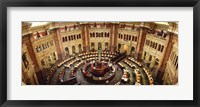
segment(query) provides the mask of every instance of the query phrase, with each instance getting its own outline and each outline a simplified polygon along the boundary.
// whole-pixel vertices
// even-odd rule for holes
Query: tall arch
[[[82,48],[80,43],[78,46],[79,52],[82,52]]]
[[[102,49],[102,43],[100,42],[98,42],[98,50],[101,49]]]
[[[121,48],[121,44],[118,44],[118,50],[119,52]]]
[[[75,54],[76,53],[76,49],[74,45],[72,47],[72,53]]]
[[[65,53],[67,57],[69,54],[69,48],[67,47],[65,47]]]
[[[91,50],[93,50],[94,52],[95,48],[95,43],[93,42],[91,42]]]
[[[105,50],[108,50],[108,47],[109,43],[107,41],[105,44]]]
[[[133,54],[135,50],[135,47],[131,47],[131,54]]]

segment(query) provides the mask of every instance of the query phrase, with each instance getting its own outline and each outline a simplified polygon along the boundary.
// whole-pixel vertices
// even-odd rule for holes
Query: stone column
[[[175,37],[176,36],[170,33],[168,33],[168,37],[167,40],[168,38],[167,44],[164,48],[163,52],[163,56],[161,60],[160,61],[161,64],[159,65],[157,69],[159,70],[156,70],[156,77],[158,73],[158,71],[159,71],[163,73],[163,75],[167,64],[167,62],[168,62],[171,51],[172,50],[173,42],[175,39],[179,39]],[[159,77],[160,81],[162,77]]]
[[[58,58],[59,60],[63,60],[64,56],[65,58],[64,50],[62,46],[63,46],[61,40],[62,42],[62,38],[61,37],[59,28],[53,28],[51,29],[50,30],[50,34],[53,35],[55,45],[57,53]]]
[[[89,52],[90,50],[90,42],[89,29],[89,25],[86,25],[85,30],[87,31],[85,33],[87,34],[85,34],[87,38],[87,42],[86,51]]]
[[[29,63],[28,68],[28,69],[25,68],[23,64],[22,65],[22,74],[25,80],[23,81],[27,82],[28,81],[32,83],[33,84],[35,84],[33,80],[32,82],[34,75],[32,75],[40,71],[41,69],[39,67],[38,63],[36,59],[36,55],[35,55],[36,53],[34,51],[35,47],[33,47],[33,43],[32,43],[34,40],[32,34],[33,33],[29,33],[27,34],[22,35],[22,47],[23,45],[25,46],[24,49],[27,49],[27,56],[26,56]],[[38,81],[38,78],[34,79],[37,81],[37,84],[39,84]]]
[[[117,47],[117,37],[119,25],[117,24],[113,24],[111,25],[110,34],[110,51],[112,52],[116,51]]]
[[[141,61],[141,58],[144,45],[146,37],[147,32],[147,28],[143,27],[141,27],[139,31],[138,40],[136,47],[136,51],[137,55],[136,53],[136,59],[139,61]]]
[[[32,35],[33,34],[25,34],[27,35],[23,35],[22,40],[23,43],[26,44],[28,52],[30,56],[31,60],[32,61],[34,66],[35,66],[35,70],[36,72],[40,70],[36,57],[35,53],[36,54],[34,51],[35,48],[33,46],[33,40],[34,42]]]
[[[117,38],[118,34],[119,24],[115,24],[114,27],[115,28],[114,31],[114,35],[113,40],[114,38],[113,43],[113,52],[117,50],[117,40],[118,36]]]
[[[114,33],[113,34],[114,30],[114,26],[112,24],[110,30],[110,36],[109,34],[110,38],[110,50],[112,53],[114,49],[113,45],[113,41]]]
[[[87,48],[87,43],[86,45],[87,40],[86,31],[86,27],[83,23],[82,25],[82,29],[81,27],[82,33],[82,41],[83,47],[83,51],[86,51],[84,52],[88,51]],[[96,34],[95,35],[96,37]]]

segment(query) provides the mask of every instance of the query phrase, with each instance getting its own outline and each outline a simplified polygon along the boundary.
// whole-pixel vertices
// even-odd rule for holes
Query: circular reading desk
[[[87,81],[92,83],[99,84],[105,84],[113,78],[115,74],[115,67],[112,65],[108,65],[108,63],[107,62],[103,62],[97,61],[98,62],[93,62],[86,64],[83,68],[82,72]]]

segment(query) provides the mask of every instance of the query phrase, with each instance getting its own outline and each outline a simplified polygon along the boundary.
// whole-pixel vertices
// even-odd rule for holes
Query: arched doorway
[[[121,44],[118,44],[118,50],[120,53],[121,45]]]
[[[98,50],[101,50],[102,49],[102,45],[100,41],[98,44]]]
[[[82,52],[81,44],[78,45],[79,51],[80,52]]]
[[[75,54],[76,52],[75,46],[72,46],[72,53]]]
[[[107,52],[108,48],[108,42],[106,42],[105,45],[105,49]]]
[[[136,47],[131,47],[131,54],[134,54],[135,48]]]
[[[95,43],[93,41],[91,44],[91,50],[94,51],[95,49]]]
[[[65,53],[67,57],[69,54],[69,50],[67,46],[65,49]]]

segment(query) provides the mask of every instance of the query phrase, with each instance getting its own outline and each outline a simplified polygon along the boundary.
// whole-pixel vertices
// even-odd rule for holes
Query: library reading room
[[[35,22],[25,21],[21,23],[22,31],[22,50],[21,54],[22,66],[22,85],[178,85],[178,22],[128,22],[110,22],[106,21],[102,22],[97,21],[95,22],[56,22]]]

